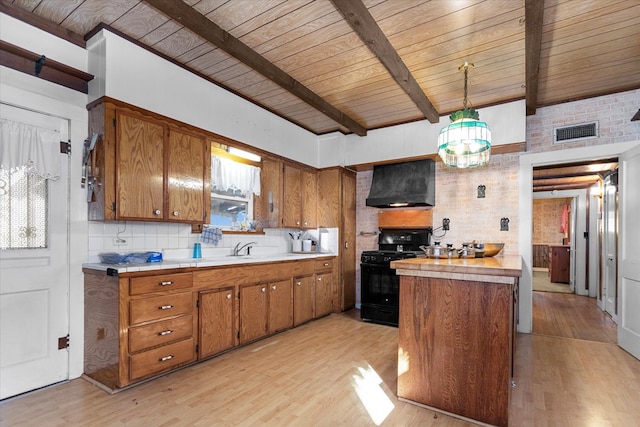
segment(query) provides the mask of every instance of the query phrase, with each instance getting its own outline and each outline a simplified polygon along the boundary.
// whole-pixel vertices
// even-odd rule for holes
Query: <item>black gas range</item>
[[[399,278],[390,266],[391,261],[425,256],[420,247],[422,245],[428,245],[432,231],[431,227],[417,230],[381,230],[378,239],[379,250],[363,251],[361,257],[361,318],[366,321],[394,326],[398,325]]]

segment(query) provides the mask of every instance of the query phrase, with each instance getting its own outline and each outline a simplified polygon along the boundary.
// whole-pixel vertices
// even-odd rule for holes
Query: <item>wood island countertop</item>
[[[415,276],[462,280],[468,280],[511,283],[513,277],[520,277],[522,273],[522,257],[518,255],[507,255],[483,258],[455,258],[449,259],[441,258],[437,259],[431,258],[414,258],[395,261],[391,262],[391,268],[396,269],[396,274],[402,276]]]

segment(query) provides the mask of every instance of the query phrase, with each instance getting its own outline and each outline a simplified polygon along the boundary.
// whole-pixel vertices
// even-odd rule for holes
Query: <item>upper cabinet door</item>
[[[117,115],[116,166],[117,216],[122,219],[140,219],[157,220],[163,218],[164,205],[163,190],[164,156],[164,126],[157,122],[121,111]]]
[[[301,213],[301,173],[300,169],[288,165],[284,165],[283,181],[284,191],[283,222],[283,226],[286,228],[302,228]]]
[[[170,127],[169,132],[169,141],[167,151],[167,180],[168,202],[167,218],[174,221],[197,222],[203,222],[204,203],[205,171],[205,156],[207,152],[207,142],[202,138]]]
[[[303,228],[317,228],[317,175],[315,171],[308,170],[304,170],[301,172],[302,182],[302,208],[301,215]]]

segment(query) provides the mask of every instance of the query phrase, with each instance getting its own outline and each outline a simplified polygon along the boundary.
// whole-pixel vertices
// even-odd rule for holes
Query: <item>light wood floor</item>
[[[599,309],[594,298],[572,294],[533,291],[533,333],[554,336],[604,342],[616,344],[617,340],[617,326],[613,321],[610,316]]]
[[[342,315],[332,315],[114,395],[109,395],[83,379],[79,379],[1,403],[0,408],[0,426],[218,426],[278,426],[282,425],[301,426],[469,426],[465,422],[399,401],[395,398],[396,379],[397,328],[360,322],[357,310]],[[613,344],[532,334],[519,334],[517,342],[515,379],[510,408],[510,426],[637,426],[640,417],[640,362]]]

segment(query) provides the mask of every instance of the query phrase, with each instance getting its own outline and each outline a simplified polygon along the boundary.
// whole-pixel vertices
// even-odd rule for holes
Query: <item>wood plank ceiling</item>
[[[537,107],[632,89],[640,87],[640,2],[633,0],[431,0],[145,0],[0,0],[1,11],[55,25],[65,33],[85,36],[101,24],[162,55],[197,74],[318,135],[336,131],[365,135],[367,130],[424,119],[433,121],[463,107],[463,77],[457,68],[465,61],[476,64],[469,77],[469,102],[475,108],[526,98],[528,114],[534,114]]]

